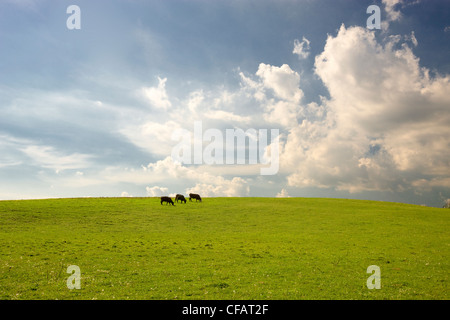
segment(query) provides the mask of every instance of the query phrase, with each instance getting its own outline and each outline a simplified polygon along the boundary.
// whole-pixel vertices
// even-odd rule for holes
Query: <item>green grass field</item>
[[[178,204],[174,207],[160,204],[157,198],[84,198],[66,199],[14,201],[0,201],[0,299],[243,299],[449,299],[449,210],[402,204],[372,201],[306,198],[207,198],[201,203]],[[66,272],[69,265],[78,265],[81,272],[81,289],[69,290],[66,283],[70,275]],[[381,271],[381,289],[368,289],[366,283],[369,275],[366,268],[371,265],[378,265]]]

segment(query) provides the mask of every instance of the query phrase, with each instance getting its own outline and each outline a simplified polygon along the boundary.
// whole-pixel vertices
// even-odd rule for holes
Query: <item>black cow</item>
[[[195,194],[191,193],[189,195],[189,200],[192,201],[192,199],[196,199],[196,202],[199,201],[201,202],[202,200],[199,194]]]
[[[172,204],[174,207],[174,203],[173,201],[170,197],[164,196],[162,196],[161,199],[161,204],[162,206],[163,202],[166,202],[166,206],[168,204]]]
[[[175,202],[179,203],[177,202],[180,201],[186,203],[187,201],[184,196],[185,195],[177,194],[175,198]]]

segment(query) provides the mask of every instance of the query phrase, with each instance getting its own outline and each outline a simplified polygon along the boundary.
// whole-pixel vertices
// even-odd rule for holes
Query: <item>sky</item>
[[[450,2],[434,0],[387,0],[373,1],[351,0],[107,0],[0,0],[0,200],[18,199],[78,197],[138,197],[198,193],[205,197],[317,197],[379,200],[442,207],[450,193]],[[238,163],[238,149],[226,144],[227,130],[253,131],[270,133],[265,141],[261,135],[249,137],[243,148],[248,148],[243,164]],[[258,150],[257,163],[249,163],[251,139],[265,142]],[[179,155],[204,158],[199,162],[181,161],[173,155],[182,145],[186,147]],[[217,160],[228,152],[237,157],[233,162],[208,162],[206,154]],[[260,173],[276,160],[276,170],[271,174]],[[366,11],[371,4],[380,7],[379,20],[375,11]],[[378,20],[380,28],[368,28]]]

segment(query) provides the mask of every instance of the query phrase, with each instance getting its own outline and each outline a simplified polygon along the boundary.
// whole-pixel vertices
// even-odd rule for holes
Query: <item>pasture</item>
[[[395,203],[354,200],[306,198],[206,198],[201,202],[178,203],[174,206],[160,204],[160,198],[82,198],[18,201],[0,201],[0,299],[208,299],[449,299],[449,254],[450,249],[449,218],[450,210]],[[370,275],[366,271],[369,265],[378,265],[381,271],[381,289],[367,289],[366,282]],[[79,266],[81,273],[81,289],[68,289],[66,281],[70,275],[66,271],[69,265]]]

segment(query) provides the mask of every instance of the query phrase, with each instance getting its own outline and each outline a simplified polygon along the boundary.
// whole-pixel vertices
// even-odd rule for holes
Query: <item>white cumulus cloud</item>
[[[294,46],[293,53],[299,56],[300,59],[306,59],[309,55],[310,45],[310,41],[304,37],[303,38],[301,42],[297,39],[294,40]]]
[[[278,193],[277,193],[276,197],[279,198],[281,198],[290,197],[288,191],[284,188]]]
[[[373,33],[361,27],[346,28],[342,26],[335,37],[329,35],[323,52],[316,57],[315,70],[330,93],[330,99],[323,99],[326,117],[314,119],[306,119],[298,126],[291,129],[282,153],[281,168],[296,168],[288,176],[289,186],[299,186],[332,187],[336,189],[357,192],[368,190],[398,191],[414,187],[440,186],[449,187],[450,148],[450,129],[448,125],[450,119],[450,97],[446,93],[450,88],[450,75],[430,77],[428,70],[420,66],[418,59],[406,44],[397,49],[390,41],[383,45],[377,42]]]
[[[161,196],[169,194],[168,193],[168,189],[169,188],[156,186],[150,187],[147,186],[146,189],[147,195],[151,197],[157,197]]]
[[[159,82],[157,87],[146,87],[142,88],[142,92],[144,96],[149,102],[153,106],[159,109],[167,110],[171,107],[171,103],[168,97],[165,86],[166,84],[167,78],[162,78],[157,77]]]

